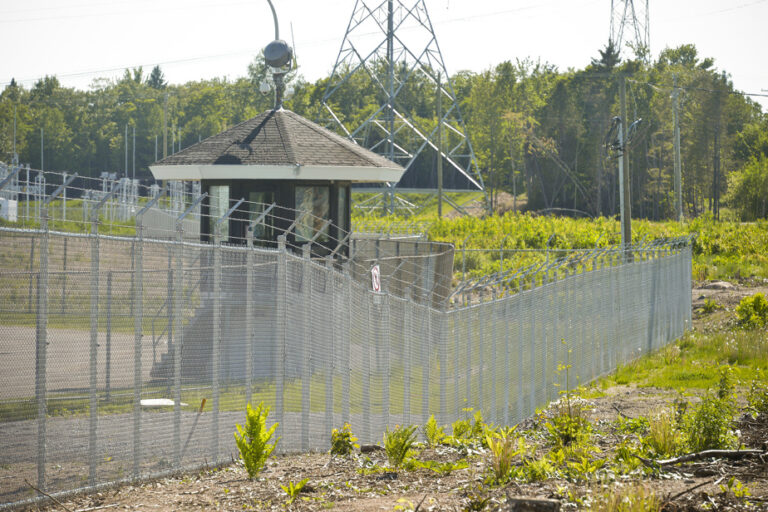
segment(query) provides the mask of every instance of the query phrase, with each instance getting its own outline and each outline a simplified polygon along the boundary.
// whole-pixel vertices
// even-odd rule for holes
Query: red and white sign
[[[380,292],[381,290],[380,268],[379,265],[374,265],[371,270],[372,288],[374,292]]]

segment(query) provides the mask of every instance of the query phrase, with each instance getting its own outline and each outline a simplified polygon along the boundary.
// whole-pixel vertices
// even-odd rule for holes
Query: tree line
[[[642,118],[629,146],[632,216],[659,220],[674,217],[674,103],[677,96],[684,210],[689,217],[709,212],[717,219],[725,207],[745,221],[768,217],[768,117],[756,102],[735,90],[727,72],[717,69],[713,59],[701,57],[693,44],[664,49],[654,61],[642,50],[626,60],[610,42],[582,69],[558,70],[555,66],[529,59],[503,62],[483,72],[459,71],[451,80],[488,193],[490,206],[494,206],[500,191],[527,195],[527,209],[538,211],[561,211],[592,216],[610,216],[618,213],[617,154],[607,149],[614,118],[620,114],[619,87],[625,81],[627,124]],[[134,165],[137,178],[151,179],[148,166],[163,154],[177,151],[271,108],[273,97],[257,92],[266,68],[259,54],[242,78],[201,80],[179,85],[167,84],[159,66],[146,74],[142,68],[127,70],[119,80],[97,79],[87,91],[63,87],[55,76],[45,76],[28,89],[13,82],[0,93],[0,160],[12,161],[14,141],[19,160],[34,167],[96,176],[105,171],[131,176]],[[332,96],[334,114],[347,126],[357,126],[384,102],[383,92],[375,84],[377,71],[358,70]],[[425,126],[436,125],[436,86],[431,77],[409,74],[405,66],[396,68],[396,78],[409,75],[398,98],[398,108]],[[285,107],[334,129],[321,100],[332,78],[326,76],[312,83],[298,77],[293,83],[296,92]],[[408,186],[434,186],[435,159],[423,158],[416,162]]]

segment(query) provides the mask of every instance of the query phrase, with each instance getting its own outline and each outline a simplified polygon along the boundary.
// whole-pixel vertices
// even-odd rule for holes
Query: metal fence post
[[[46,487],[46,443],[47,421],[47,313],[48,249],[49,238],[48,221],[48,210],[47,206],[43,209],[42,222],[43,235],[41,240],[40,261],[40,266],[37,278],[37,312],[36,345],[36,384],[37,418],[38,433],[37,438],[37,478],[38,486],[43,491]]]
[[[183,223],[177,220],[176,227],[176,243],[174,247],[174,254],[175,268],[172,275],[172,301],[169,305],[169,311],[172,311],[173,323],[173,338],[172,351],[173,373],[173,442],[174,466],[178,468],[181,464],[181,360],[183,337],[183,319],[182,310],[184,278],[183,257]],[[216,359],[216,317],[214,312],[213,358]],[[214,276],[214,304],[216,304],[216,280]],[[214,410],[215,406],[215,392],[214,394]],[[213,463],[217,462],[214,456]]]
[[[68,238],[65,237],[63,241],[64,245],[63,250],[63,264],[62,281],[61,304],[60,310],[61,314],[65,314],[66,304],[66,296],[67,274],[67,258]]]
[[[136,233],[138,241],[137,249],[134,253],[135,263],[134,262],[135,284],[133,291],[134,317],[134,367],[133,412],[133,478],[138,479],[140,474],[141,456],[141,407],[142,369],[143,306],[143,233],[142,216],[140,211],[136,218]]]
[[[363,360],[362,375],[362,394],[363,416],[363,440],[367,443],[372,442],[371,425],[370,375],[371,369],[371,358],[370,353],[371,345],[370,338],[362,339],[362,356]],[[364,332],[371,333],[371,304],[373,296],[372,292],[366,291],[364,296],[366,306],[365,327]]]
[[[112,289],[112,281],[113,275],[112,271],[108,271],[107,276],[107,281],[106,316],[106,329],[105,342],[106,346],[105,377],[105,397],[107,401],[111,401],[111,330]]]
[[[277,346],[275,352],[275,413],[276,421],[279,425],[277,429],[284,429],[284,397],[286,341],[286,298],[287,294],[286,283],[286,268],[287,264],[286,235],[278,235],[276,299],[276,338]]]
[[[254,230],[254,225],[248,225],[246,233],[247,242],[246,255],[246,309],[245,316],[246,332],[247,340],[246,338],[245,399],[245,404],[249,404],[252,396],[253,360],[255,337],[253,322],[253,318],[255,313],[253,296],[254,290],[254,277],[253,272],[254,248],[253,244]]]
[[[332,271],[333,265],[333,260],[329,259],[323,273],[325,284],[325,290],[331,290],[330,304],[326,304],[330,309],[330,320],[329,324],[330,330],[330,334],[326,348],[329,352],[327,355],[328,364],[325,370],[326,374],[325,389],[325,432],[331,432],[333,425],[334,403],[334,376],[336,372],[336,340],[337,328],[336,324],[337,318],[336,297],[337,295],[334,276]]]
[[[403,333],[404,349],[403,366],[403,423],[406,425],[410,424],[410,410],[411,394],[410,390],[412,375],[411,369],[412,349],[411,344],[412,338],[411,334],[412,322],[412,302],[408,301],[404,310]]]
[[[454,340],[454,399],[456,407],[455,412],[455,419],[459,418],[461,413],[462,405],[460,397],[460,327],[461,319],[463,315],[463,311],[457,307],[451,312]]]
[[[448,313],[441,310],[438,314],[438,332],[436,337],[438,345],[438,356],[440,372],[440,399],[439,413],[440,423],[447,423],[447,417],[447,347],[448,339],[446,326]]]
[[[510,329],[511,317],[510,319],[509,308],[511,300],[509,294],[501,300],[503,300],[503,312],[502,316],[505,329],[504,340],[504,407],[503,420],[505,426],[509,426],[511,422],[510,413],[510,386],[511,388],[510,375],[511,370],[510,363],[511,335]]]
[[[90,387],[89,426],[89,485],[95,485],[96,477],[97,454],[96,450],[98,409],[97,382],[97,358],[98,336],[98,313],[99,291],[99,248],[98,225],[98,208],[94,208],[92,213],[91,236],[91,262],[90,285]]]
[[[33,263],[35,259],[35,238],[31,236],[30,241],[29,271],[29,275],[28,298],[27,306],[28,313],[32,313],[33,307]]]
[[[349,261],[344,263],[344,272],[345,280],[344,284],[345,298],[344,304],[350,305],[345,310],[345,324],[343,327],[341,335],[342,347],[341,352],[343,365],[342,370],[342,389],[345,391],[342,403],[342,423],[347,423],[351,421],[350,405],[351,395],[350,391],[351,377],[351,357],[350,342],[352,318],[351,310],[354,305],[352,303],[352,278]]]
[[[536,410],[536,387],[535,383],[536,379],[536,348],[535,344],[536,338],[536,313],[535,296],[537,292],[535,289],[535,275],[531,281],[531,287],[529,299],[530,309],[530,317],[531,327],[530,338],[528,341],[530,349],[530,371],[531,379],[530,386],[529,409],[529,414]]]
[[[378,345],[383,355],[384,365],[382,373],[382,418],[381,425],[389,425],[390,405],[391,360],[391,351],[389,331],[390,319],[390,294],[380,295],[382,302],[379,309],[381,313],[379,321],[379,327],[377,335],[379,341]]]
[[[424,315],[426,315],[422,323],[424,332],[426,330],[426,335],[422,337],[421,341],[423,362],[422,379],[422,424],[426,423],[429,417],[430,399],[430,373],[431,357],[432,335],[432,322],[431,313],[428,306],[423,306]]]
[[[302,246],[302,301],[303,305],[302,322],[302,329],[304,345],[302,352],[302,381],[301,394],[302,398],[301,419],[301,442],[302,450],[307,452],[310,448],[309,441],[310,412],[311,402],[311,376],[312,352],[314,348],[311,322],[312,298],[311,244],[307,243]]]
[[[523,304],[525,299],[523,290],[524,288],[524,279],[522,276],[518,282],[518,292],[517,296],[518,306],[518,337],[517,341],[518,345],[518,388],[517,393],[518,401],[518,418],[521,422],[525,416],[524,399],[524,378],[523,374],[524,360],[524,324]]]
[[[466,332],[467,336],[466,343],[466,400],[467,402],[465,407],[474,407],[478,404],[473,403],[471,391],[472,391],[472,384],[471,382],[472,376],[472,314],[473,314],[471,301],[471,297],[469,304],[466,310],[467,314],[467,325]]]

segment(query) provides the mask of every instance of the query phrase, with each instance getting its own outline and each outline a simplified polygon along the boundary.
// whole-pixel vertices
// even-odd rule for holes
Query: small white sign
[[[380,268],[378,264],[372,267],[371,272],[372,284],[372,288],[374,292],[380,292],[381,290]]]

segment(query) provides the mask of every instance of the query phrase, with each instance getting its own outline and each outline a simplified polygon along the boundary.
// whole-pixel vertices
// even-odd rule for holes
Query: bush
[[[733,370],[727,365],[720,369],[720,377],[717,392],[710,391],[705,395],[700,404],[691,411],[683,421],[683,427],[688,447],[692,451],[700,451],[710,449],[728,449],[736,447],[739,441],[731,428],[736,410],[736,398],[734,392]]]
[[[234,435],[239,452],[248,473],[249,478],[254,479],[264,466],[268,458],[274,450],[276,445],[280,438],[275,439],[274,443],[269,443],[279,423],[276,423],[267,430],[266,423],[269,412],[269,408],[260,403],[255,410],[247,403],[246,424],[245,428],[238,424],[236,425],[237,431]]]
[[[392,431],[386,429],[383,437],[385,452],[391,466],[395,468],[401,467],[403,463],[408,457],[416,441],[415,431],[417,427],[414,425],[402,427],[398,426]]]
[[[433,414],[424,426],[424,432],[425,438],[429,447],[433,448],[440,444],[446,437],[443,427],[438,426],[437,422]]]
[[[736,313],[739,325],[748,328],[761,328],[768,325],[768,302],[762,293],[758,293],[750,297],[745,297],[736,308]]]
[[[759,414],[768,415],[768,382],[762,379],[754,379],[751,384],[750,389],[747,395],[747,400],[748,408],[755,414]]]
[[[333,428],[331,435],[331,455],[340,456],[349,456],[354,450],[360,446],[355,442],[358,440],[351,431],[351,427],[349,423],[345,423],[340,430]]]

